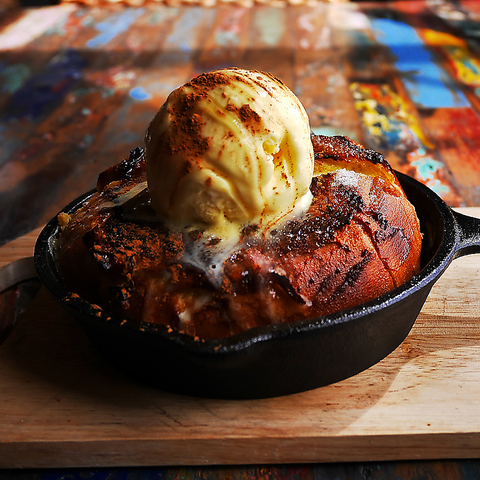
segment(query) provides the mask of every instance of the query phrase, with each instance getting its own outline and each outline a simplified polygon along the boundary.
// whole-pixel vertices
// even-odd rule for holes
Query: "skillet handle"
[[[454,217],[458,226],[459,238],[456,255],[458,257],[470,254],[480,253],[480,219],[475,217],[468,216],[453,210]]]

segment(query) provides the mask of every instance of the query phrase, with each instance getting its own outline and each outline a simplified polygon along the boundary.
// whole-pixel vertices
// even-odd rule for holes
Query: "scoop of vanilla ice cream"
[[[158,215],[180,227],[207,230],[218,236],[229,235],[247,225],[257,224],[262,228],[267,228],[285,216],[301,212],[309,208],[312,198],[309,188],[314,170],[314,157],[308,117],[300,102],[290,89],[272,75],[257,71],[229,68],[203,74],[172,92],[151,123],[146,133],[146,153],[148,186],[153,205]]]

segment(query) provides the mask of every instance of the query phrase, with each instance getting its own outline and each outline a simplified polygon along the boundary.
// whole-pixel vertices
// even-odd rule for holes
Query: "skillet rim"
[[[172,342],[194,354],[222,357],[232,354],[246,351],[255,344],[275,341],[284,337],[297,337],[321,329],[347,324],[375,313],[403,300],[417,291],[434,284],[451,262],[458,255],[460,234],[453,210],[432,190],[408,175],[394,171],[403,187],[410,187],[418,191],[431,202],[442,221],[443,227],[442,236],[437,249],[418,274],[408,281],[391,291],[362,304],[327,316],[311,318],[289,323],[257,327],[232,336],[218,339],[203,339],[184,334],[164,325],[141,322],[137,322],[109,314],[79,297],[72,297],[61,281],[58,271],[55,267],[54,248],[53,244],[59,233],[58,214],[53,217],[40,232],[35,245],[34,260],[38,275],[42,282],[62,306],[76,316],[81,315],[110,328],[128,330],[146,338],[160,337],[168,342]],[[82,203],[94,193],[94,189],[81,195],[64,207],[57,213],[69,213],[80,207]],[[416,206],[407,193],[407,198]]]

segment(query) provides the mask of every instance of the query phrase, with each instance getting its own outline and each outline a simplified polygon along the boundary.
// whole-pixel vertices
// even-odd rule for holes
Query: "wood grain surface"
[[[479,313],[480,255],[472,255],[454,261],[434,287],[410,335],[391,355],[363,373],[333,385],[299,394],[271,399],[248,401],[214,400],[175,395],[145,386],[126,376],[102,357],[72,318],[58,307],[47,291],[41,289],[22,319],[0,349],[0,467],[81,467],[131,465],[211,465],[357,461],[478,457],[480,453],[480,387],[480,332]],[[0,258],[6,252],[10,259],[31,254],[36,232],[0,249]],[[480,208],[466,208],[462,212],[480,217]]]

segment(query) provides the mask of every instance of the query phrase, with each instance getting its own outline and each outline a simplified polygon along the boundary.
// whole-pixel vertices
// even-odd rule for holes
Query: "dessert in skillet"
[[[281,81],[267,73],[230,68],[203,74],[171,93],[147,129],[145,149],[135,149],[128,158],[99,175],[97,191],[72,215],[60,214],[59,220],[62,230],[58,243],[58,267],[69,289],[111,314],[142,322],[159,323],[200,338],[222,338],[256,327],[321,316],[359,305],[401,285],[419,271],[421,234],[414,207],[409,203],[391,167],[382,156],[346,138],[311,135],[307,114],[298,99]]]

